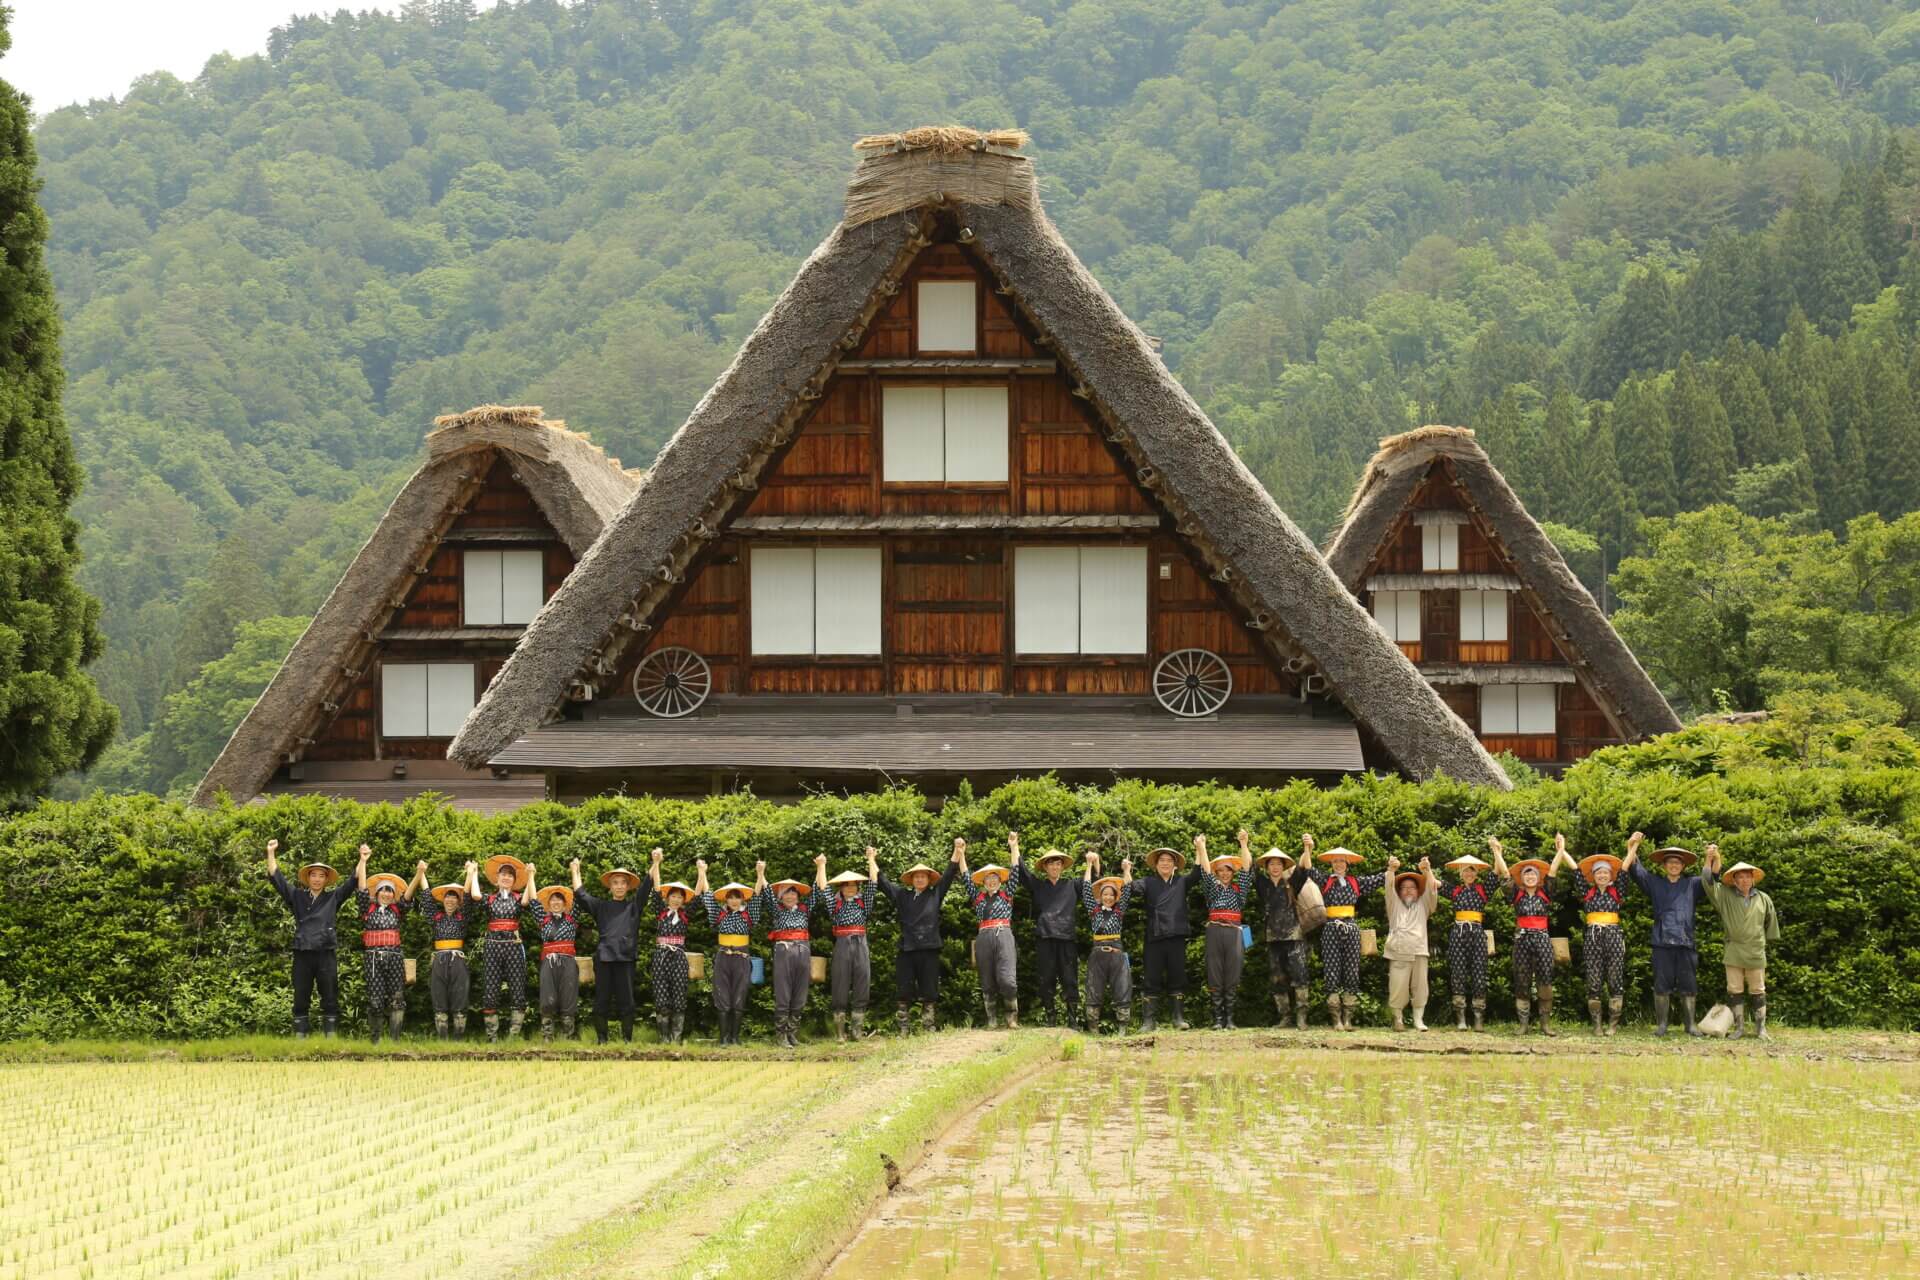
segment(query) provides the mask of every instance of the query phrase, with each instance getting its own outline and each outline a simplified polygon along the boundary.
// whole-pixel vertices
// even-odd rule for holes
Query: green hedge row
[[[1770,968],[1771,1011],[1785,1023],[1913,1028],[1920,1020],[1920,777],[1909,752],[1878,750],[1818,764],[1768,760],[1745,730],[1703,725],[1643,747],[1604,751],[1555,780],[1530,779],[1509,795],[1451,783],[1356,777],[1327,788],[1299,782],[1276,789],[1160,785],[1127,779],[1099,789],[1033,779],[934,805],[909,789],[775,804],[740,794],[688,801],[613,797],[572,808],[544,804],[491,820],[453,812],[425,800],[391,808],[305,798],[201,812],[143,796],[53,803],[0,819],[0,1037],[195,1036],[285,1029],[290,918],[263,876],[263,843],[277,836],[287,865],[318,857],[349,867],[362,840],[375,848],[374,867],[403,873],[424,857],[436,881],[454,877],[461,862],[503,850],[538,862],[549,882],[577,855],[589,877],[617,863],[640,868],[653,844],[667,848],[669,874],[690,879],[696,856],[711,862],[713,880],[750,879],[754,859],[765,858],[771,875],[810,878],[813,854],[828,853],[832,870],[855,865],[870,841],[893,872],[918,859],[940,862],[956,835],[973,842],[975,866],[1003,855],[1006,830],[1020,829],[1025,848],[1098,849],[1110,863],[1160,844],[1186,848],[1195,832],[1226,850],[1243,824],[1261,847],[1296,848],[1301,831],[1360,850],[1377,869],[1388,852],[1443,861],[1500,835],[1512,855],[1547,849],[1557,829],[1578,853],[1617,849],[1636,827],[1658,844],[1719,842],[1727,857],[1763,865],[1785,929]],[[978,1017],[977,986],[968,965],[969,916],[958,892],[948,898],[942,1016],[951,1021]],[[1629,893],[1629,1016],[1644,1016],[1650,989],[1645,900]],[[894,923],[884,904],[873,932],[875,1011],[883,1019],[892,1006]],[[1270,1021],[1264,947],[1254,948],[1240,999],[1243,1025]],[[1497,909],[1492,1009],[1510,1011],[1511,910]],[[351,913],[342,914],[342,978],[350,1017],[363,1008],[357,933]],[[1584,1008],[1576,915],[1565,903],[1553,930],[1574,935],[1575,961],[1558,988],[1564,1008]],[[1717,920],[1701,915],[1703,997],[1720,993]],[[1024,893],[1016,906],[1023,989],[1032,992],[1031,924]],[[1363,966],[1370,1005],[1384,995],[1385,963],[1376,957]],[[1445,948],[1435,947],[1435,1005],[1446,1003]],[[424,922],[407,923],[408,954],[426,952]],[[409,991],[416,1020],[430,1010],[423,982]],[[758,988],[752,1016],[770,1023],[770,991]],[[1190,952],[1191,993],[1201,993],[1199,939]],[[711,1020],[704,985],[694,993],[697,1027]],[[1377,894],[1361,909],[1362,924],[1381,924]],[[1137,960],[1142,926],[1135,909],[1127,944]],[[811,1012],[824,1015],[825,991],[815,991]],[[710,951],[710,930],[691,945]]]

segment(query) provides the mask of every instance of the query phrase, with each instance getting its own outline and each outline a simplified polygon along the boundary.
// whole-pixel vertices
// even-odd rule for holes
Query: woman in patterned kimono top
[[[1553,900],[1549,875],[1552,865],[1541,859],[1526,859],[1509,869],[1503,858],[1503,847],[1497,838],[1489,837],[1489,845],[1494,855],[1495,877],[1509,884],[1516,917],[1513,966],[1513,987],[1520,1034],[1526,1034],[1536,999],[1541,1033],[1551,1037],[1552,984],[1554,960],[1549,929]],[[1556,854],[1564,852],[1564,836],[1556,835]]]
[[[534,868],[505,853],[488,858],[483,869],[495,889],[482,898],[480,914],[487,928],[483,951],[482,1013],[488,1042],[498,1040],[502,991],[510,1014],[509,1037],[521,1036],[526,1010],[526,951],[519,934],[519,915],[530,901]]]
[[[1116,1016],[1116,1033],[1124,1035],[1128,1031],[1132,990],[1130,964],[1121,942],[1126,908],[1133,895],[1132,858],[1122,859],[1122,877],[1097,878],[1101,861],[1095,852],[1086,853],[1086,872],[1081,884],[1082,902],[1088,914],[1092,938],[1092,950],[1087,964],[1085,992],[1085,1025],[1089,1034],[1098,1034],[1101,1006],[1111,997]]]
[[[768,936],[773,948],[771,974],[774,991],[776,1033],[782,1046],[797,1048],[797,1032],[809,991],[811,979],[811,958],[810,909],[805,900],[811,888],[797,880],[780,880],[761,889],[762,909],[768,920]]]
[[[1254,874],[1249,843],[1251,834],[1244,828],[1239,831],[1240,857],[1209,858],[1204,834],[1193,837],[1197,861],[1203,872],[1201,883],[1208,910],[1204,952],[1206,976],[1211,1002],[1212,1027],[1217,1030],[1234,1029],[1233,1009],[1244,967],[1243,922]]]
[[[1319,934],[1324,978],[1328,991],[1328,1006],[1337,1030],[1353,1030],[1359,985],[1360,931],[1354,919],[1356,905],[1362,896],[1383,886],[1385,874],[1353,875],[1350,868],[1363,860],[1359,854],[1338,846],[1319,857],[1334,866],[1330,873],[1314,868],[1313,836],[1306,834],[1300,865],[1321,892],[1328,917]]]
[[[413,879],[404,883],[396,874],[382,873],[369,877],[367,869],[371,848],[363,843],[355,873],[356,899],[360,909],[371,1041],[378,1043],[384,1022],[391,1038],[398,1038],[405,1017],[404,955],[401,938],[401,924],[418,889],[425,884],[426,862],[418,862]]]
[[[1575,896],[1580,905],[1583,923],[1583,956],[1589,1011],[1595,1035],[1614,1035],[1622,1015],[1624,1002],[1625,944],[1620,914],[1624,901],[1621,876],[1637,855],[1637,849],[1630,850],[1626,860],[1601,852],[1576,861],[1562,847],[1557,849],[1553,865],[1556,870],[1564,864],[1575,872]]]
[[[723,885],[717,893],[708,888],[706,861],[696,860],[696,893],[718,935],[713,981],[713,999],[720,1021],[720,1045],[740,1045],[740,1029],[750,985],[750,946],[752,929],[758,924],[762,911],[761,890],[765,888],[765,862],[756,862],[756,889],[734,882]]]
[[[662,869],[663,851],[654,849],[648,878],[649,892],[648,910],[655,930],[651,975],[656,1025],[662,1040],[674,1045],[683,1042],[689,978],[686,947],[691,918],[688,907],[694,896],[692,888],[679,882],[663,882]]]
[[[867,847],[868,875],[847,870],[827,880],[825,855],[815,856],[816,880],[813,904],[827,918],[834,939],[829,986],[836,1041],[847,1041],[849,1020],[854,1041],[865,1037],[864,1023],[871,990],[871,969],[867,929],[875,899],[873,885],[878,873],[877,848]]]
[[[1444,864],[1461,878],[1457,884],[1440,886],[1440,894],[1452,904],[1454,915],[1447,939],[1448,975],[1457,1030],[1466,1030],[1469,1004],[1472,1012],[1472,1030],[1483,1032],[1488,990],[1485,913],[1493,901],[1492,888],[1480,878],[1492,865],[1469,853]]]

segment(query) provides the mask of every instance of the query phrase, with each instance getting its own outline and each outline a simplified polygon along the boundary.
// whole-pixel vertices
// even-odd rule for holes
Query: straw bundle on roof
[[[894,134],[872,135],[855,144],[864,155],[847,187],[845,225],[862,225],[905,210],[931,204],[1008,205],[1028,210],[1039,205],[1032,161],[1014,153],[1029,140],[1023,130],[1002,130],[985,133],[959,126],[928,126]]]
[[[853,146],[859,151],[931,150],[954,154],[990,148],[1018,150],[1030,142],[1030,135],[1022,129],[1003,129],[981,132],[964,125],[919,126],[901,132],[862,136]]]

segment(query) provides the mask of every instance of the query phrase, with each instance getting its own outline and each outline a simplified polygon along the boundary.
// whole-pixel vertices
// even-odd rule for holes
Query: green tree
[[[1638,512],[1620,471],[1610,405],[1602,400],[1590,406],[1588,424],[1579,452],[1582,479],[1576,504],[1577,525],[1598,539],[1605,564],[1617,563],[1634,544]]]
[[[1682,355],[1667,392],[1666,408],[1674,433],[1674,468],[1679,509],[1696,509],[1726,500],[1730,495],[1733,474],[1738,467],[1733,436],[1725,409],[1689,354]]]
[[[36,158],[27,105],[15,89],[0,81],[0,806],[43,794],[57,775],[91,765],[112,740],[117,717],[84,669],[102,652],[98,605],[76,582],[78,527],[68,512],[82,484],[61,407],[63,376],[58,353],[59,327],[44,251],[48,225],[37,198]],[[0,53],[11,45],[5,11],[0,9]]]
[[[1658,372],[1669,367],[1678,350],[1678,314],[1665,272],[1649,268],[1628,280],[1618,309],[1599,334],[1586,379],[1587,394],[1595,396],[1611,396],[1624,380],[1637,373]]]
[[[1614,400],[1613,426],[1621,475],[1633,496],[1636,508],[1646,516],[1668,516],[1678,510],[1678,488],[1675,476],[1673,428],[1659,389],[1651,382],[1635,379],[1623,384]]]

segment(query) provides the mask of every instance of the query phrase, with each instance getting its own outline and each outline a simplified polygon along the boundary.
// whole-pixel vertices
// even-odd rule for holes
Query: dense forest
[[[539,403],[635,464],[663,443],[835,216],[856,135],[933,120],[1027,127],[1051,215],[1303,528],[1325,535],[1378,437],[1424,420],[1472,424],[1597,588],[1670,517],[1714,504],[1845,555],[1848,523],[1873,512],[1891,522],[1920,502],[1920,256],[1911,250],[1920,198],[1920,15],[1875,0],[1376,0],[1024,0],[1020,3],[528,0],[481,12],[468,0],[416,0],[397,12],[295,18],[274,32],[266,57],[215,57],[191,84],[155,74],[115,100],[49,111],[37,128],[68,369],[67,412],[90,483],[75,509],[108,650],[93,669],[120,712],[123,741],[96,776],[110,786],[168,789],[195,775],[403,479],[432,415],[492,399]]]

